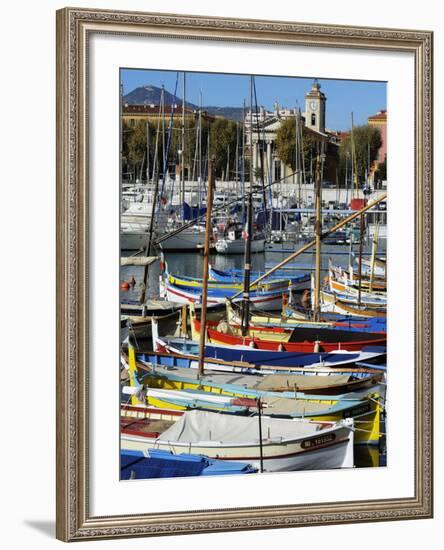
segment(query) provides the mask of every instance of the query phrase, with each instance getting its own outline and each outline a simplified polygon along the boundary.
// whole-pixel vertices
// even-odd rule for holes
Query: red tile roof
[[[368,121],[387,121],[387,111],[385,110],[381,110],[376,114],[369,117],[368,116]]]

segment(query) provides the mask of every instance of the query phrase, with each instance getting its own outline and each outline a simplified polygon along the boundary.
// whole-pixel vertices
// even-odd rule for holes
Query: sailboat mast
[[[352,124],[351,133],[352,156],[352,183],[354,182],[355,186],[354,187],[353,196],[358,196],[358,180],[357,173],[356,158],[356,154],[354,138],[354,120],[353,111],[351,114],[351,126]]]
[[[150,143],[150,137],[149,122],[147,119],[146,126],[146,157],[147,159],[146,172],[147,186],[149,182],[150,166],[150,157],[149,153]]]
[[[250,193],[252,192],[253,180],[254,173],[253,166],[253,136],[252,132],[253,126],[253,75],[250,78],[250,127],[249,131],[250,137],[250,178],[249,189]]]
[[[296,136],[295,145],[296,145],[295,150],[296,157],[295,161],[296,179],[296,183],[298,191],[298,207],[301,208],[301,202],[302,204],[301,195],[301,173],[300,160],[301,152],[300,129],[300,109],[295,107],[295,132]]]
[[[165,156],[166,152],[165,135],[165,115],[164,90],[164,86],[162,83],[161,98],[162,120],[162,181],[164,185],[165,179]]]
[[[316,159],[315,180],[316,190],[315,209],[316,213],[315,232],[315,237],[316,241],[315,246],[316,255],[315,270],[315,287],[314,298],[313,317],[315,321],[320,321],[320,289],[321,267],[321,235],[322,231],[321,208],[321,160],[319,152]]]
[[[181,188],[180,192],[181,196],[180,198],[181,208],[182,208],[185,201],[185,139],[185,108],[186,86],[186,74],[187,73],[183,72],[183,79],[182,102],[182,136],[181,151],[182,149],[181,158]]]
[[[202,196],[202,184],[203,186],[202,177],[202,90],[200,90],[200,94],[199,117],[199,122],[198,145],[198,159],[199,181],[199,205],[201,205],[202,199],[201,194]]]
[[[205,342],[206,344],[206,323],[207,305],[208,283],[209,255],[209,250],[211,231],[211,218],[213,199],[214,175],[213,162],[211,158],[209,162],[209,168],[208,191],[207,201],[206,224],[204,247],[203,279],[202,286],[202,299],[200,335],[199,351],[198,372],[199,378],[203,376],[204,372]]]
[[[242,132],[242,153],[241,176],[241,196],[244,197],[245,195],[245,157],[246,135],[245,127],[246,117],[246,102],[244,98],[243,107]],[[245,221],[245,198],[243,198],[242,203],[242,223],[246,222]]]

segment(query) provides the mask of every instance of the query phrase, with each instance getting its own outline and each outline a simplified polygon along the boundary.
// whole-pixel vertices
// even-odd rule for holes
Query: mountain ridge
[[[124,103],[132,105],[159,105],[161,101],[162,88],[152,85],[144,85],[136,88],[123,96]],[[202,109],[215,116],[220,116],[229,119],[239,121],[243,118],[243,107],[219,106],[203,106]],[[164,102],[165,106],[170,106],[174,104],[182,105],[182,98],[171,93],[164,88]],[[185,101],[185,107],[196,111],[199,107],[191,102]]]

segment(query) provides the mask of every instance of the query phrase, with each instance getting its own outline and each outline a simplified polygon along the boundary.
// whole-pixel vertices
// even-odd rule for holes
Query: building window
[[[311,115],[311,125],[314,126],[316,125],[316,116],[313,112]]]

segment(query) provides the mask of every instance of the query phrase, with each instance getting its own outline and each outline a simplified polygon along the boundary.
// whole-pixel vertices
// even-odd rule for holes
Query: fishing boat
[[[361,332],[386,333],[386,318],[377,318],[371,319],[362,317],[357,319],[350,315],[330,314],[322,314],[320,321],[313,321],[308,315],[304,315],[287,304],[283,304],[282,315],[270,315],[251,314],[249,325],[253,327],[282,328],[286,330],[292,330],[300,328],[322,328],[330,330],[344,330],[356,332]],[[227,314],[227,321],[231,324],[239,326],[241,323],[241,317],[239,312],[233,308],[233,304],[227,302],[226,308]],[[292,316],[295,311],[296,315]]]
[[[332,305],[332,310],[343,315],[347,315],[370,318],[370,319],[377,318],[381,318],[386,319],[387,312],[385,308],[381,308],[369,307],[364,303],[360,305],[356,303],[352,303],[343,301],[342,299],[336,298]]]
[[[363,315],[362,316],[342,313],[323,311],[320,316],[321,322],[335,323],[347,325],[361,324],[362,323],[368,327],[374,326],[373,332],[386,332],[386,316],[372,319]],[[290,324],[293,320],[299,322],[300,320],[310,318],[308,314],[297,309],[292,305],[288,304],[284,304],[282,312],[282,319],[287,320]],[[270,315],[265,318],[273,319],[273,315]]]
[[[298,291],[308,289],[310,286],[310,273],[289,274],[288,272],[281,271],[276,273],[274,278],[266,278],[261,285],[280,285],[282,281],[286,282],[287,286],[291,286],[292,291]],[[227,271],[219,270],[210,265],[209,268],[209,285],[213,282],[222,283],[237,286],[234,288],[243,288],[243,270],[234,269]],[[251,277],[255,278],[262,274],[262,273],[253,270],[250,275]],[[255,285],[251,288],[254,289]],[[273,288],[272,286],[267,288]]]
[[[375,258],[373,268],[374,275],[382,278],[386,278],[387,274],[386,269],[386,259],[380,258]],[[362,258],[362,262],[363,268],[365,274],[370,274],[372,269],[372,263],[371,259],[366,258]]]
[[[185,287],[198,289],[202,289],[203,280],[199,278],[180,275],[167,274],[167,275],[169,283],[181,287]],[[277,279],[265,282],[252,288],[252,290],[257,290],[259,289],[267,291],[272,290],[288,290],[289,285],[292,282],[288,279]],[[219,282],[221,281],[208,280],[208,289],[234,290],[236,291],[243,288],[243,284],[241,282],[233,281]]]
[[[120,480],[162,478],[219,475],[249,474],[256,473],[258,469],[245,462],[231,461],[225,461],[218,459],[211,459],[205,456],[188,453],[175,454],[168,450],[148,449],[136,451],[125,449],[125,438],[122,439],[123,446],[120,455]],[[138,425],[133,427],[131,436],[147,437]]]
[[[237,352],[231,348],[207,344],[205,348],[205,368],[219,372],[235,372],[241,374],[274,374],[285,372],[307,376],[311,375],[322,376],[338,375],[352,377],[361,379],[373,374],[378,374],[375,370],[356,368],[355,364],[364,362],[369,365],[371,361],[381,362],[386,356],[383,351],[353,353],[349,352],[333,352],[329,354],[293,354],[282,352],[278,353],[256,350],[245,347]],[[156,341],[156,351],[138,351],[137,357],[140,362],[169,367],[198,368],[198,347],[196,343],[184,338],[171,338],[163,339],[159,337]],[[229,359],[223,357],[236,354],[237,359]],[[283,354],[287,359],[280,357],[279,353]]]
[[[334,304],[338,301],[351,306],[354,307],[359,304],[366,309],[375,309],[381,311],[386,310],[387,304],[387,300],[386,296],[381,296],[372,294],[370,295],[361,294],[361,296],[347,293],[331,292],[327,290],[321,290],[320,293],[321,297],[321,301],[324,306],[328,306],[330,304]]]
[[[358,362],[380,362],[386,355],[386,348],[373,347],[356,352],[344,351],[335,351],[328,353],[323,353],[272,351],[257,349],[253,349],[249,346],[238,346],[234,347],[206,342],[205,351],[205,360],[215,362],[225,362],[224,366],[220,364],[220,370],[239,372],[250,372],[256,368],[262,371],[291,370],[303,368],[305,373],[311,370],[335,368],[335,372],[346,367],[351,367]],[[197,343],[190,339],[182,337],[161,337],[158,333],[157,325],[153,321],[152,335],[153,349],[160,354],[164,353],[196,359],[199,351]],[[240,370],[226,365],[236,363]],[[186,366],[178,363],[173,363],[179,366]]]
[[[383,294],[386,290],[386,280],[377,278],[373,280],[364,276],[358,277],[354,272],[330,267],[328,277],[330,290],[333,291],[358,293],[359,289],[362,294]]]
[[[185,454],[203,455],[211,459],[239,462],[246,462],[261,471],[270,472],[349,467],[353,467],[353,421],[349,419],[338,422],[314,422],[298,419],[278,419],[263,416],[260,425],[257,417],[241,417],[194,410],[188,411],[168,429],[155,438],[121,433],[122,447],[129,450],[144,451],[152,449],[169,451],[176,455]]]
[[[166,279],[162,279],[159,284],[160,291],[161,295],[170,301],[175,301],[184,304],[202,304],[202,292],[200,288],[196,288],[183,286],[179,286],[172,284]],[[257,290],[250,293],[250,300],[252,308],[256,308],[266,311],[275,311],[281,309],[282,305],[282,294],[288,294],[288,288],[268,291]],[[232,289],[208,288],[207,307],[211,307],[218,306],[225,303],[227,299],[234,295],[237,291]],[[243,297],[237,297],[234,301],[241,301]]]
[[[358,351],[367,346],[386,346],[386,335],[377,333],[365,333],[345,331],[330,331],[326,329],[297,329],[290,333],[278,328],[271,329],[266,327],[248,327],[246,335],[242,335],[240,331],[225,322],[207,321],[206,326],[207,342],[235,346],[241,345],[273,351],[302,352],[330,352],[336,350]],[[192,331],[192,339],[198,342],[200,330],[200,320],[196,318],[194,309],[190,306],[190,319]]]
[[[155,407],[179,410],[194,408],[228,412],[232,414],[240,414],[242,408],[251,408],[251,400],[261,400],[268,416],[287,418],[310,418],[316,420],[337,421],[344,418],[355,418],[360,425],[360,429],[356,439],[356,443],[377,444],[380,437],[380,415],[382,408],[381,397],[384,387],[379,385],[340,395],[318,395],[299,392],[295,386],[292,391],[274,392],[258,388],[245,387],[254,383],[250,377],[236,374],[210,372],[204,376],[192,369],[176,367],[149,366],[136,362],[134,349],[130,347],[128,351],[129,355],[128,366],[130,386],[123,389],[131,396],[132,405],[137,406],[141,404]],[[153,390],[175,390],[169,395],[153,395]],[[227,398],[242,398],[231,403]],[[244,397],[250,401],[245,402]]]
[[[195,390],[208,392],[213,400],[214,393],[227,395],[247,397],[255,399],[259,398],[274,397],[311,401],[315,400],[324,401],[328,400],[338,402],[345,398],[351,401],[364,399],[371,393],[375,393],[379,388],[383,375],[382,373],[373,373],[357,379],[347,374],[332,374],[328,376],[307,376],[290,372],[283,372],[271,374],[244,374],[212,370],[205,371],[205,375],[199,376],[195,369],[161,364],[156,357],[154,362],[150,363],[142,362],[135,362],[136,368],[131,368],[131,359],[127,360],[130,379],[136,375],[137,381],[132,385],[140,390],[143,384],[149,393],[159,390]],[[147,394],[147,396],[160,398],[159,395]]]
[[[329,279],[329,287],[332,292],[343,292],[356,295],[360,292],[363,296],[367,295],[372,296],[384,295],[386,291],[386,283],[384,282],[371,284],[369,281],[361,279],[360,282],[357,279],[350,281],[346,279],[340,280],[330,276]]]

